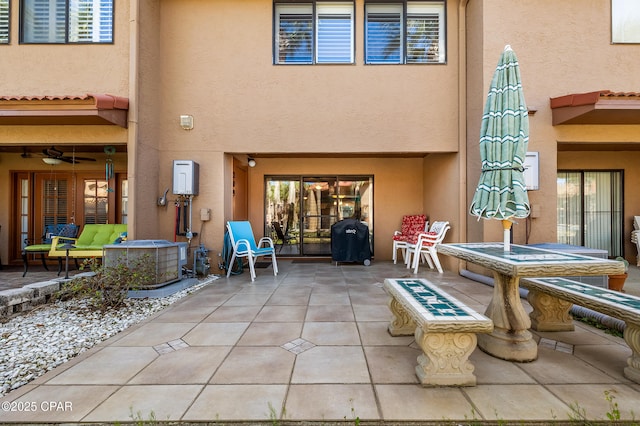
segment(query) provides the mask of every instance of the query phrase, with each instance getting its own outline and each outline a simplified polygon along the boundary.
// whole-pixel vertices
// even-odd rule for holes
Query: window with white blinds
[[[113,43],[113,0],[22,0],[21,27],[21,43]]]
[[[312,4],[287,4],[285,5],[276,5],[276,63],[288,63],[305,64],[312,63],[312,52],[313,46],[312,42],[313,26]]]
[[[403,31],[403,4],[391,4],[387,5],[377,4],[369,4],[366,9],[367,11],[366,19],[367,19],[365,30],[366,34],[366,63],[370,64],[381,63],[401,63],[404,42]]]
[[[432,3],[419,3],[407,5],[407,43],[406,63],[437,63],[444,62],[444,47],[443,43],[444,23],[444,5],[440,2]]]
[[[316,4],[317,20],[317,34],[316,41],[317,63],[353,63],[353,46],[354,30],[353,3],[343,3],[319,2]]]
[[[438,63],[444,63],[446,59],[445,54],[444,34],[445,16],[445,3],[441,1],[407,1],[386,4],[382,3],[367,3],[366,8],[365,39],[365,63],[370,64]]]
[[[9,0],[0,0],[0,44],[9,44],[9,30],[10,28],[9,23],[10,13],[9,4]]]
[[[353,33],[354,9],[353,2],[329,2],[320,1],[309,3],[275,3],[275,26],[274,30],[275,46],[274,63],[279,64],[349,63],[353,63]]]
[[[112,42],[113,27],[112,23],[113,11],[113,7],[112,0],[108,1],[102,0],[77,0],[69,2],[69,42],[102,43],[108,43]]]

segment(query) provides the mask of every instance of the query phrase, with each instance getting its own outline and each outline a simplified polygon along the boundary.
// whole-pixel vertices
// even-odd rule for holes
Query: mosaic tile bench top
[[[424,279],[385,279],[385,287],[391,294],[395,298],[407,308],[417,314],[426,321],[433,322],[438,322],[455,323],[466,322],[482,324],[480,328],[485,329],[488,324],[492,325],[492,321],[483,315],[476,312],[465,304],[437,287],[436,285]]]
[[[439,253],[449,255],[481,265],[498,272],[513,276],[537,276],[541,277],[552,276],[601,275],[623,273],[624,267],[620,262],[575,254],[512,244],[510,251],[504,251],[503,243],[456,243],[438,245],[437,249]]]
[[[536,289],[570,301],[576,304],[600,311],[604,308],[615,310],[622,309],[629,312],[637,321],[640,320],[640,297],[635,296],[594,286],[565,278],[557,277],[547,278],[524,279],[520,282],[522,286],[531,289]]]

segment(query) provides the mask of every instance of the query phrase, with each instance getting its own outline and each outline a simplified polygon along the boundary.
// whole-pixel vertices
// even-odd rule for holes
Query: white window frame
[[[10,0],[0,0],[0,44],[9,44],[10,40]]]
[[[279,64],[354,64],[354,1],[314,1],[312,2],[289,3],[283,2],[274,4],[274,49],[273,64]],[[309,43],[310,50],[308,57],[290,60],[282,57],[283,52],[282,47],[286,45],[287,41],[281,38],[281,20],[284,15],[295,16],[309,16],[311,27],[308,32],[309,40],[301,43]],[[330,25],[332,20],[343,20],[349,19],[348,29],[341,25]],[[339,31],[332,35],[331,31]]]
[[[115,0],[22,0],[20,18],[21,26],[20,33],[21,43],[28,44],[106,44],[113,43],[113,25]]]
[[[386,3],[370,2],[365,4],[365,64],[446,64],[446,0],[416,1],[407,0],[402,2],[392,2]],[[398,58],[382,59],[372,53],[372,46],[376,41],[374,32],[369,33],[369,19],[372,14],[388,14],[391,20],[393,14],[399,14],[399,25],[400,35],[396,45],[399,50]],[[437,33],[438,39],[435,45],[425,47],[425,56],[415,57],[410,55],[410,45],[408,23],[412,17],[422,18],[428,16],[436,16],[438,22]]]
[[[611,0],[611,21],[612,43],[617,44],[625,44],[640,43],[640,9],[638,0]]]

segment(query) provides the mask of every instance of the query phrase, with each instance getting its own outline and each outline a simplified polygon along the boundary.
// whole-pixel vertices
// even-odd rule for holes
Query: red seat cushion
[[[411,236],[418,232],[423,232],[425,227],[426,221],[426,215],[404,215],[403,218],[401,228],[401,235],[406,236]]]

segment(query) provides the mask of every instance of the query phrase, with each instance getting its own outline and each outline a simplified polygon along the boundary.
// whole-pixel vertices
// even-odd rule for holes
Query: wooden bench
[[[533,309],[530,315],[533,330],[541,331],[574,331],[574,324],[569,311],[574,304],[579,305],[621,320],[625,322],[624,339],[632,351],[632,355],[628,358],[624,373],[625,377],[640,384],[640,298],[635,296],[594,286],[566,278],[555,277],[551,278],[529,278],[520,280],[520,285],[530,290],[526,297]]]
[[[422,386],[476,386],[473,364],[467,359],[476,348],[477,340],[476,333],[490,333],[493,329],[493,322],[488,318],[476,312],[444,291],[434,284],[424,279],[386,279],[383,286],[391,297],[389,305],[393,318],[387,330],[392,336],[415,335],[415,339],[423,352],[418,358],[416,373]]]

